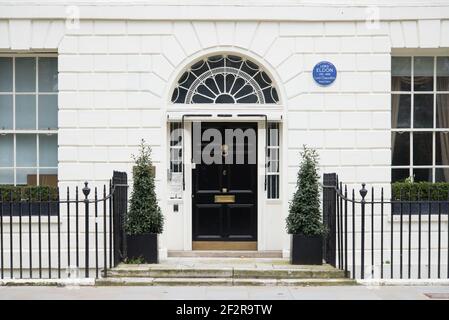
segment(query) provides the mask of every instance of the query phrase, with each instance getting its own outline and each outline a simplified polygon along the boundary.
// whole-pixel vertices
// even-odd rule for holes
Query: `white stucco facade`
[[[1,1],[0,6],[0,49],[2,53],[54,52],[58,58],[58,99],[58,175],[60,187],[80,185],[86,180],[97,186],[109,181],[114,170],[131,172],[133,165],[131,155],[136,153],[140,141],[143,137],[152,147],[156,172],[157,192],[166,222],[160,245],[163,254],[170,250],[191,250],[191,204],[189,147],[186,151],[186,189],[182,193],[182,199],[170,199],[172,190],[166,174],[169,167],[168,122],[184,113],[226,113],[234,115],[226,121],[238,121],[236,115],[242,113],[267,114],[268,119],[281,122],[280,199],[267,199],[263,186],[264,168],[264,122],[259,118],[251,119],[259,124],[258,203],[258,251],[276,250],[288,256],[290,243],[285,228],[288,203],[294,191],[299,163],[299,152],[304,144],[317,149],[320,156],[320,172],[337,172],[341,181],[359,189],[360,182],[390,190],[391,176],[391,57],[395,54],[449,54],[449,3],[445,1],[340,1],[330,3],[325,1],[207,1],[167,2],[137,1],[130,3],[81,2],[73,1],[15,2]],[[224,109],[219,105],[176,105],[171,102],[172,91],[178,79],[191,63],[205,56],[225,53],[248,57],[268,71],[278,89],[280,103],[276,105],[233,105]],[[311,71],[318,61],[331,61],[339,71],[333,85],[322,87],[314,82]],[[179,213],[172,210],[174,202],[180,205]],[[188,146],[190,132],[186,132],[186,141]]]

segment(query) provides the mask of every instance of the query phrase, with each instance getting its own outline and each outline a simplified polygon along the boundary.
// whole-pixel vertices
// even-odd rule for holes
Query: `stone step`
[[[108,277],[122,278],[208,278],[239,279],[333,279],[344,278],[344,272],[340,270],[332,268],[299,269],[295,268],[269,269],[241,268],[221,267],[223,268],[207,268],[167,267],[129,268],[117,268],[108,270]]]
[[[96,281],[96,286],[339,286],[356,285],[356,281],[349,279],[325,279],[321,278],[311,279],[262,279],[248,278],[244,279],[222,278],[146,278],[142,277],[136,278],[121,277],[117,278],[103,278]]]
[[[194,250],[190,251],[176,250],[168,250],[168,257],[201,258],[282,258],[282,251],[276,250],[257,251],[235,250],[236,251],[228,250]]]

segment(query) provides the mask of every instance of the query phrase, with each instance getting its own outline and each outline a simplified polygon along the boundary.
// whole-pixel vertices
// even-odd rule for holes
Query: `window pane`
[[[10,135],[0,135],[0,167],[13,167],[14,161],[14,156],[13,154],[14,150],[13,135],[8,134]]]
[[[437,60],[437,90],[442,91],[449,91],[449,57],[438,57]]]
[[[277,123],[269,123],[268,126],[269,137],[268,142],[268,146],[279,146],[279,124]]]
[[[19,185],[37,185],[37,170],[35,169],[26,168],[22,169],[17,169],[16,172],[16,184]]]
[[[392,94],[392,122],[391,124],[392,128],[410,128],[411,122],[411,95],[407,94]]]
[[[16,139],[16,165],[19,167],[35,167],[37,162],[36,159],[37,158],[36,151],[36,135],[26,134],[17,134]]]
[[[397,132],[392,132],[392,165],[410,165],[410,133],[406,132],[401,133]]]
[[[44,186],[58,187],[57,186],[58,180],[57,169],[40,169],[39,176],[39,185]]]
[[[12,92],[13,90],[13,71],[12,58],[2,57],[0,57],[0,92]]]
[[[0,130],[11,129],[13,129],[13,96],[11,95],[0,95]]]
[[[392,57],[392,74],[391,91],[411,91],[411,57]]]
[[[425,181],[432,182],[432,170],[431,168],[428,168],[424,169],[413,169],[414,181],[416,182]]]
[[[435,182],[449,182],[449,168],[436,168],[435,175]]]
[[[57,95],[39,95],[38,100],[39,117],[38,122],[38,129],[57,129],[58,125],[58,100]]]
[[[435,145],[436,151],[436,165],[448,165],[449,167],[449,132],[437,132],[435,133],[436,137]]]
[[[179,123],[170,123],[170,146],[180,146],[182,141],[182,133],[181,124]]]
[[[33,95],[16,95],[16,129],[20,130],[29,129],[36,129],[36,97]]]
[[[275,199],[279,198],[279,176],[277,175],[270,175],[269,174],[267,183],[268,181],[267,191],[268,199]]]
[[[268,152],[268,161],[267,168],[268,172],[273,173],[271,172],[275,173],[279,172],[279,149],[270,149],[269,147]]]
[[[15,58],[15,88],[16,92],[36,92],[36,59],[27,57],[28,58]]]
[[[433,128],[433,99],[434,95],[430,94],[414,94],[414,128]]]
[[[0,169],[0,184],[14,185],[14,173],[13,169]]]
[[[438,94],[436,100],[436,127],[439,128],[449,128],[449,94]]]
[[[413,165],[432,165],[432,132],[414,132],[413,135]]]
[[[58,88],[58,81],[57,58],[39,58],[39,73],[38,78],[39,88],[39,92],[57,92]]]
[[[42,133],[39,137],[39,167],[57,167],[57,146],[58,148],[57,141],[57,135],[44,135]]]
[[[414,91],[433,91],[433,86],[434,58],[432,57],[414,57]]]
[[[410,173],[409,169],[392,169],[392,182],[403,181],[408,178],[409,178],[410,174]]]

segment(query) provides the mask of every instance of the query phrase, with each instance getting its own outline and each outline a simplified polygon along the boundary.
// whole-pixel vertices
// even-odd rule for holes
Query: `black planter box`
[[[29,216],[30,212],[32,216],[38,216],[40,211],[41,216],[47,216],[49,213],[52,217],[58,215],[59,211],[59,206],[58,202],[30,202],[23,201],[25,202],[12,202],[12,213],[11,210],[11,204],[8,202],[3,203],[2,207],[3,211],[0,210],[0,214],[3,213],[3,216],[9,216],[10,214],[13,216],[18,216],[22,214],[22,216]]]
[[[401,215],[401,206],[402,208],[402,214],[405,215],[411,214],[414,215],[420,214],[424,215],[428,215],[430,210],[430,215],[438,215],[439,211],[443,215],[447,215],[449,211],[449,205],[447,201],[439,201],[441,202],[433,201],[434,202],[428,201],[423,200],[419,202],[405,202],[401,204],[401,202],[392,202],[392,211],[394,215]]]
[[[304,265],[322,265],[323,261],[323,241],[322,236],[308,236],[300,234],[291,234],[291,239],[290,258],[291,264]]]
[[[149,234],[128,235],[126,236],[127,244],[127,259],[135,259],[142,258],[145,263],[158,263],[158,234],[148,233]]]

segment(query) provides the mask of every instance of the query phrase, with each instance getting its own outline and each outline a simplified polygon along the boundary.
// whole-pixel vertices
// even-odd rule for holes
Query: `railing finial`
[[[88,181],[84,182],[85,187],[82,190],[85,197],[87,200],[87,198],[90,193],[90,188],[88,186],[88,182],[86,182]]]
[[[362,200],[363,202],[366,196],[368,191],[367,190],[365,187],[367,185],[364,183],[362,183],[362,189],[359,191],[362,198]]]

